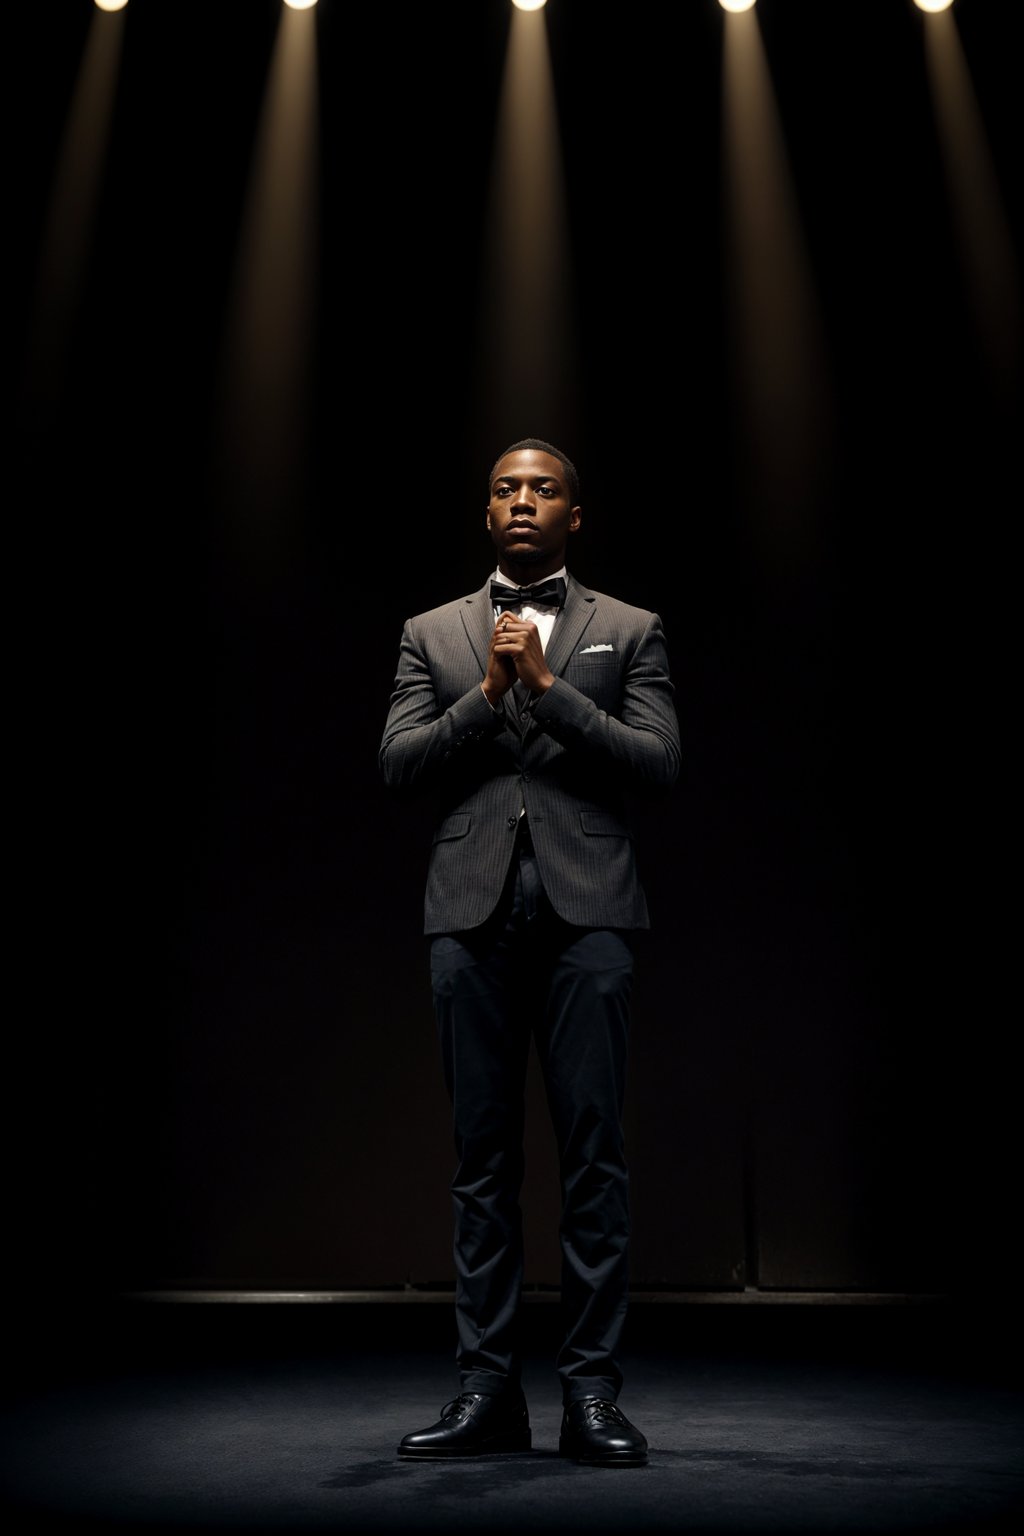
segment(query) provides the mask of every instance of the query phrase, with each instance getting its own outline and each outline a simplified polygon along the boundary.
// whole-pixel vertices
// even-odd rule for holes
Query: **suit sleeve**
[[[632,788],[658,790],[671,787],[679,776],[681,757],[680,734],[662,624],[658,614],[653,614],[626,664],[620,713],[616,716],[599,709],[595,702],[562,677],[556,676],[554,683],[533,705],[533,721],[569,751],[604,760]]]
[[[403,629],[397,673],[378,759],[384,782],[392,789],[426,788],[465,754],[507,729],[503,712],[493,710],[477,685],[444,709],[440,706],[427,652],[412,620]]]

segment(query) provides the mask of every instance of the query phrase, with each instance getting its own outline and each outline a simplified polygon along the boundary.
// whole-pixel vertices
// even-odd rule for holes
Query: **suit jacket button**
[[[507,819],[507,825],[510,830],[515,828],[517,824],[517,818],[513,815],[509,815]]]

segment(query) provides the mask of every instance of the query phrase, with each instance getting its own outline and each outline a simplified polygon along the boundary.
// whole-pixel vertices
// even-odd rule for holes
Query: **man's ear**
[[[491,521],[489,511],[486,515],[486,525],[487,531],[491,531]]]

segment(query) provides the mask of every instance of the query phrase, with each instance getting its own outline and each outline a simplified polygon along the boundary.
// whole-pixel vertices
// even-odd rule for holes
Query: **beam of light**
[[[546,4],[546,0],[513,0],[513,5],[518,9],[526,12],[539,10]]]
[[[1019,368],[1021,305],[1019,270],[1007,216],[998,185],[981,116],[954,17],[950,13],[931,16],[923,28],[927,71],[955,226],[974,324],[997,397],[1014,390]]]
[[[762,530],[774,541],[781,531],[811,533],[807,514],[830,464],[832,428],[831,391],[815,291],[756,13],[729,14],[724,20],[723,111],[727,283],[736,394],[741,413],[741,441],[750,479],[747,490],[771,515],[772,526]]]
[[[107,12],[115,12],[124,9],[129,0],[95,0],[96,6],[101,10]]]
[[[317,2],[317,0],[285,0],[285,4],[295,10],[303,10],[312,8]]]
[[[60,400],[85,272],[91,251],[100,184],[106,158],[124,35],[124,18],[111,21],[94,13],[62,136],[43,230],[30,318],[25,397],[30,415],[39,414],[32,426],[39,425]]]
[[[734,13],[740,13],[751,9],[755,3],[755,0],[719,0],[721,7],[727,11]]]
[[[930,13],[938,13],[950,8],[954,0],[915,0],[915,4],[923,11]]]
[[[481,268],[481,307],[478,330],[481,353],[477,403],[485,418],[478,425],[489,441],[531,435],[572,438],[577,384],[569,235],[559,129],[544,13],[513,10],[498,109]]]
[[[301,505],[308,445],[318,233],[318,108],[315,16],[311,10],[282,9],[256,135],[229,300],[221,381],[222,436],[218,487],[236,556],[258,576],[266,574],[298,530],[288,527],[288,510]]]

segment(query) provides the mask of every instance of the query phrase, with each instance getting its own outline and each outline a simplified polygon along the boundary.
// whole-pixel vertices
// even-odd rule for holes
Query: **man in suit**
[[[523,1172],[524,1089],[530,1039],[535,1040],[560,1157],[563,1337],[556,1363],[564,1404],[559,1450],[582,1464],[632,1466],[647,1462],[647,1440],[616,1404],[623,1380],[618,1354],[628,1292],[628,1178],[621,1121],[633,963],[631,933],[650,926],[627,819],[627,795],[671,787],[680,771],[679,730],[659,615],[584,588],[566,570],[566,544],[581,526],[577,471],[563,452],[541,439],[525,439],[502,452],[490,475],[486,525],[497,552],[497,570],[481,590],[407,620],[379,759],[384,781],[397,790],[429,789],[436,798],[437,814],[426,884],[424,933],[430,937],[433,998],[458,1162],[453,1181],[459,1391],[431,1426],[404,1436],[398,1455],[435,1458],[528,1449],[532,1439],[520,1375],[519,1315],[523,1262],[519,1194]]]

